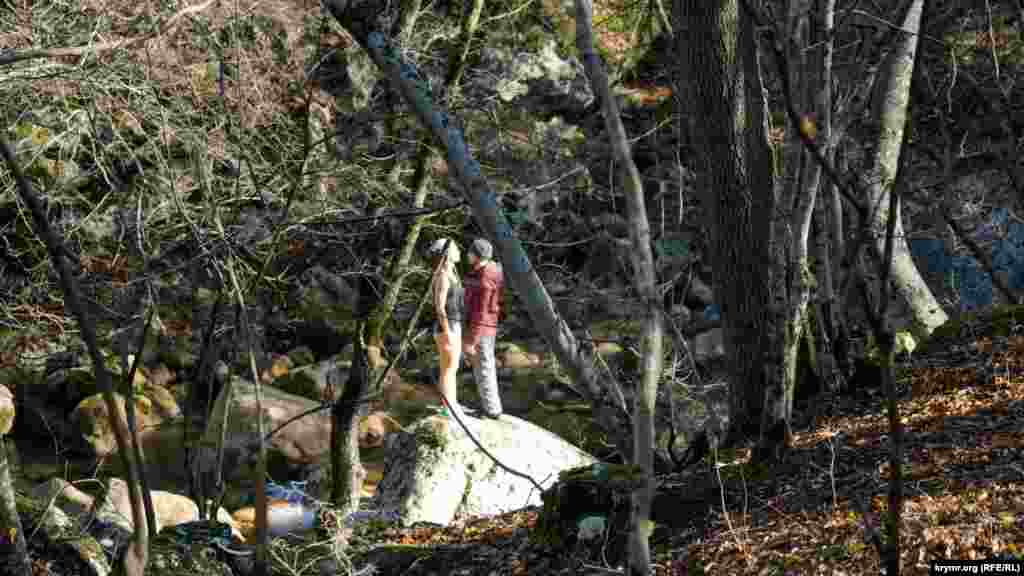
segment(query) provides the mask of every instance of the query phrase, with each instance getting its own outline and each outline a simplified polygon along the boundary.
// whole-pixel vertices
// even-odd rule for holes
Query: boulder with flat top
[[[515,475],[504,469],[474,443],[456,421],[444,416],[427,417],[387,436],[387,465],[374,497],[374,507],[395,514],[404,525],[427,522],[444,525],[461,518],[496,515],[541,503],[541,493],[533,483],[521,475],[532,477],[544,489],[557,479],[559,471],[593,463],[594,458],[556,435],[531,423],[505,414],[498,420],[465,417],[464,421],[483,448],[506,467],[519,473]]]

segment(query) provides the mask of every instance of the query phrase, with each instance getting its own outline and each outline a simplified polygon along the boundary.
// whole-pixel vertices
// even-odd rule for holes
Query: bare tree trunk
[[[642,330],[642,371],[640,384],[636,392],[633,419],[633,465],[639,465],[644,474],[642,486],[633,492],[630,539],[630,552],[625,572],[629,575],[642,576],[649,574],[651,557],[649,547],[651,502],[654,494],[654,468],[653,464],[654,418],[657,390],[662,370],[663,352],[663,319],[660,312],[649,226],[641,177],[631,154],[631,150],[616,102],[611,92],[605,70],[594,48],[592,28],[592,8],[590,0],[576,0],[577,46],[596,96],[602,105],[606,127],[616,162],[624,172],[625,196],[633,248],[634,286],[645,308],[645,317]]]
[[[387,274],[388,286],[385,295],[367,321],[366,347],[372,367],[376,368],[383,363],[383,333],[398,300],[405,278],[405,272],[411,261],[420,232],[428,217],[419,215],[410,227],[398,255],[392,262]],[[474,0],[471,8],[464,16],[462,24],[461,47],[454,49],[450,56],[445,86],[449,94],[455,91],[461,78],[469,52],[472,40],[477,31],[484,0]],[[433,155],[429,135],[420,142],[415,163],[413,182],[415,193],[413,204],[414,208],[422,208],[425,202],[430,182],[430,161]],[[408,11],[402,15],[403,26],[411,27],[414,23]],[[419,10],[419,4],[412,1],[407,10]],[[404,27],[398,34],[405,34]]]
[[[889,217],[889,200],[898,166],[908,115],[908,106],[922,12],[922,0],[913,0],[903,18],[897,43],[890,53],[883,73],[878,79],[875,99],[877,107],[875,111],[877,137],[868,159],[866,169],[870,216],[874,239],[872,245],[876,254],[880,256],[884,250],[886,225]],[[895,239],[891,275],[896,293],[909,305],[913,318],[912,334],[919,340],[924,340],[936,328],[949,319],[919,273],[911,257],[905,237],[900,215],[897,210],[895,217]]]
[[[384,331],[397,304],[408,268],[413,256],[420,233],[429,216],[417,216],[409,228],[399,252],[392,261],[387,274],[388,281],[386,291],[380,303],[367,320],[366,325],[367,338],[366,345],[374,359],[374,367],[378,364],[378,359],[383,359],[383,341]],[[415,192],[413,208],[423,208],[428,193],[430,180],[429,173],[429,161],[433,153],[426,142],[421,142],[416,162],[416,168],[414,172]]]
[[[715,292],[722,309],[726,354],[730,360],[731,432],[754,436],[760,432],[765,385],[774,378],[771,344],[771,278],[766,269],[771,260],[772,215],[775,207],[772,157],[766,141],[763,96],[759,80],[752,26],[740,17],[737,0],[702,1],[682,0],[676,6],[680,24],[687,26],[688,44],[679,82],[692,82],[697,146],[706,152],[699,157],[704,185],[704,209],[711,224]]]
[[[7,453],[6,436],[0,434],[0,528],[3,532],[0,536],[0,576],[32,576],[32,568],[28,554],[24,532],[16,504],[15,493],[11,477]]]
[[[799,153],[798,178],[783,202],[794,209],[789,223],[792,231],[790,259],[787,264],[788,271],[787,302],[783,340],[783,366],[784,412],[787,426],[791,424],[794,393],[796,386],[799,351],[804,330],[808,323],[808,310],[815,282],[810,266],[809,250],[810,232],[821,176],[821,168],[811,153],[802,146],[799,134],[792,134],[790,146]],[[799,110],[810,111],[812,104],[821,112],[824,108],[826,115],[830,104],[828,88],[823,85],[822,58],[813,58],[815,40],[810,23],[811,5],[807,0],[791,0],[787,35],[789,39],[791,66],[790,85],[799,87],[791,96]],[[811,115],[805,112],[805,119]]]
[[[839,281],[836,264],[842,257],[841,236],[837,238],[836,234],[842,234],[842,213],[841,200],[833,182],[827,180],[819,183],[819,197],[815,205],[816,234],[816,248],[819,308],[822,312],[817,319],[822,337],[819,358],[832,358],[836,361],[823,363],[822,379],[830,384],[841,382],[839,374],[835,368],[840,365],[839,338],[841,316],[836,288]],[[832,66],[834,47],[834,32],[835,0],[825,0],[818,3],[815,17],[814,42],[820,46],[820,76],[815,99],[815,114],[817,118],[817,128],[824,147],[824,155],[830,163],[834,162],[834,147],[832,125]],[[838,227],[830,227],[830,217],[838,220]],[[821,167],[815,161],[815,167],[820,177]],[[836,388],[832,386],[830,391],[835,392]],[[813,161],[808,153],[808,160]]]
[[[917,56],[917,42],[925,8],[925,0],[911,0],[901,25],[899,37],[890,55],[878,93],[882,97],[877,114],[880,131],[877,146],[872,155],[871,164],[875,169],[875,177],[869,188],[874,230],[885,230],[879,246],[877,238],[875,244],[880,256],[880,301],[876,311],[869,310],[869,317],[882,357],[883,383],[887,398],[887,409],[890,428],[890,473],[886,540],[874,536],[887,575],[898,576],[900,572],[900,530],[903,495],[902,467],[903,431],[899,415],[893,365],[894,337],[890,322],[885,313],[890,292],[889,277],[907,269],[896,264],[899,246],[909,260],[900,222],[898,190],[894,190],[905,176],[902,168],[907,162],[900,159],[901,150],[907,140],[906,132],[907,112]],[[897,278],[892,287],[907,294],[908,287]],[[865,303],[869,300],[865,283],[862,291]],[[918,329],[925,329],[917,315]],[[917,271],[911,262],[910,267],[916,276]]]
[[[332,411],[331,455],[332,477],[331,501],[342,516],[358,510],[363,480],[365,473],[361,464],[358,441],[358,418],[360,411],[360,402],[369,387],[368,362],[364,340],[365,327],[361,324],[357,328],[349,374],[343,392],[335,402]],[[361,286],[360,299],[366,298],[365,291],[367,286]]]
[[[134,376],[141,360],[146,338],[152,315],[152,311],[145,316],[139,343],[136,349],[134,360],[129,368],[127,351],[123,351],[121,355],[121,372],[125,378],[125,387],[124,391],[127,423],[130,434],[133,457],[139,464],[139,482],[150,541],[155,540],[157,533],[157,529],[152,499],[144,464],[145,460],[138,434],[135,418],[135,395]]]
[[[148,531],[138,476],[138,464],[132,456],[130,437],[124,412],[116,401],[112,382],[96,338],[95,325],[87,315],[76,283],[65,260],[66,250],[50,227],[42,206],[24,175],[5,136],[0,132],[0,153],[15,179],[18,191],[30,211],[36,231],[47,247],[52,263],[59,273],[60,281],[66,304],[77,319],[83,339],[94,365],[97,387],[101,393],[111,421],[119,456],[126,471],[134,533],[134,540],[124,555],[124,571],[129,576],[142,576],[148,561],[149,545]]]
[[[469,156],[467,147],[456,121],[435,104],[429,85],[421,79],[415,69],[394,50],[386,33],[393,17],[385,5],[367,0],[324,0],[327,7],[339,22],[368,53],[372,59],[401,93],[416,115],[445,149],[449,166],[464,188],[475,218],[487,237],[492,240],[498,251],[509,283],[522,301],[533,323],[559,361],[593,404],[596,418],[625,456],[632,448],[628,414],[612,401],[609,383],[603,382],[591,359],[580,347],[576,338],[565,321],[558,315],[550,298],[497,202],[494,192],[481,173],[479,164]]]
[[[255,476],[255,556],[252,574],[256,576],[266,576],[270,574],[268,548],[269,541],[268,516],[268,503],[266,489],[267,463],[265,419],[263,409],[262,382],[257,367],[253,347],[252,328],[248,318],[247,305],[232,262],[229,258],[224,265],[234,296],[243,337],[246,345],[250,375],[254,384],[256,395],[257,429],[258,438]],[[227,239],[220,217],[215,215],[214,220],[221,237]],[[230,410],[230,388],[225,396],[225,422]],[[226,431],[226,426],[222,431],[222,438]]]
[[[833,285],[830,297],[830,318],[834,323],[831,328],[837,366],[844,376],[849,375],[852,368],[852,361],[850,357],[849,334],[846,323],[845,311],[846,307],[846,292],[843,288],[846,284],[843,274],[843,260],[847,248],[844,235],[844,213],[842,195],[834,182],[830,181],[828,188],[829,214],[829,234],[832,246],[832,273]],[[846,174],[846,158],[838,151],[838,142],[833,142],[832,156],[836,161],[837,170]]]

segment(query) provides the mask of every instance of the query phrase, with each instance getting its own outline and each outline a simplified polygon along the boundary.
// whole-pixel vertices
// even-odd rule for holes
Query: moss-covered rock
[[[98,576],[108,576],[112,570],[103,548],[93,537],[86,533],[80,523],[58,508],[49,505],[45,502],[21,495],[15,495],[16,505],[29,541],[28,545],[35,550],[45,550],[46,558],[63,567],[73,569],[74,573]]]
[[[630,497],[633,490],[640,486],[643,479],[642,471],[637,467],[629,465],[612,465],[598,462],[590,465],[569,469],[559,474],[559,480],[542,493],[543,507],[530,536],[535,541],[555,549],[577,549],[587,541],[596,541],[596,548],[592,552],[603,554],[608,562],[615,563],[624,553],[630,513]],[[585,533],[598,523],[606,533],[597,535]]]
[[[230,566],[221,559],[222,554],[214,547],[213,542],[202,539],[186,541],[173,530],[165,530],[158,534],[151,544],[151,557],[145,573],[150,576],[178,576],[184,574],[195,576],[231,576],[233,572]]]
[[[525,347],[515,343],[508,343],[501,346],[499,346],[496,355],[500,366],[507,369],[516,370],[534,368],[542,365],[542,358],[540,354],[528,351]]]
[[[572,444],[589,453],[599,453],[608,446],[607,438],[600,426],[593,419],[590,406],[586,404],[581,404],[566,406],[554,406],[538,402],[523,418],[559,436]]]
[[[307,271],[303,276],[302,290],[299,299],[299,310],[303,319],[310,322],[325,323],[340,334],[350,333],[354,326],[353,319],[358,297],[356,289],[342,277],[332,273],[318,266]]]
[[[320,377],[318,365],[300,366],[287,374],[274,380],[274,386],[288,393],[318,401],[322,399],[325,392],[324,378]],[[335,397],[340,394],[342,390],[335,390]]]

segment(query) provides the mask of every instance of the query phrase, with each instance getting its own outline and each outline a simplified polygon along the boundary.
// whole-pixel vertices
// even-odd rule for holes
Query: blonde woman
[[[449,404],[454,410],[459,411],[457,399],[457,373],[461,358],[464,299],[462,284],[455,267],[460,259],[460,251],[454,240],[442,238],[435,241],[430,248],[433,270],[431,287],[436,320],[434,328],[434,338],[439,351],[440,369],[438,392],[446,398]],[[445,415],[448,411],[442,403]]]

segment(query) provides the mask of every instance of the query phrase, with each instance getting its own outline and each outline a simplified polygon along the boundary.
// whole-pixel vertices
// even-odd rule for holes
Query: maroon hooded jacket
[[[503,270],[501,265],[493,260],[489,260],[481,267],[468,273],[464,279],[464,296],[466,316],[469,329],[467,339],[475,343],[480,336],[495,336],[501,309],[501,295],[504,283]]]

